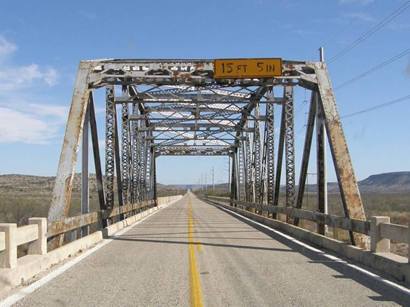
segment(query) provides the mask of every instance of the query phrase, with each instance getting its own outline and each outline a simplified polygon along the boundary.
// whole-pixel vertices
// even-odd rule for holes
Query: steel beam
[[[285,112],[285,144],[286,176],[286,207],[293,207],[295,204],[295,156],[294,133],[294,115],[293,92],[293,86],[284,86]],[[287,221],[290,222],[289,216],[287,216]]]
[[[114,206],[114,190],[115,158],[115,142],[116,144],[115,136],[115,122],[116,124],[115,115],[115,104],[113,103],[114,95],[114,86],[110,86],[106,88],[106,127],[105,152],[105,171],[106,201],[106,205],[108,209],[112,209]]]
[[[260,130],[259,121],[254,121],[254,127],[255,131],[253,135],[253,161],[254,173],[255,195],[255,201],[257,205],[261,205],[262,195],[262,189],[261,184],[262,186],[261,165],[261,147]],[[260,112],[258,103],[257,102],[254,109],[255,117],[259,117],[259,112]]]
[[[121,171],[122,171],[121,175],[122,179],[122,189],[123,203],[127,204],[129,201],[130,174],[131,168],[130,157],[131,159],[130,150],[130,131],[129,112],[128,103],[124,103],[120,106],[122,106],[122,111],[121,115],[122,121],[122,131],[121,154],[121,162],[122,166]]]
[[[89,166],[88,168],[89,162],[89,135],[90,113],[90,102],[88,105],[85,116],[84,121],[82,135],[82,160],[81,183],[81,214],[86,214],[90,212],[89,199]],[[83,237],[89,234],[89,226],[85,226],[81,228],[80,234],[82,238]]]
[[[71,105],[69,113],[61,152],[51,203],[48,214],[48,221],[52,222],[68,215],[71,203],[71,195],[76,166],[77,156],[80,145],[80,137],[83,128],[85,115],[88,104],[90,90],[89,90],[87,81],[91,64],[87,62],[81,62],[77,73]],[[53,247],[59,246],[62,242],[60,239]]]
[[[96,175],[96,180],[99,202],[100,210],[106,210],[107,208],[105,201],[103,178],[101,167],[100,151],[98,139],[97,125],[96,121],[94,104],[92,92],[90,95],[89,110],[90,108],[90,126],[93,150],[94,162],[95,169]]]
[[[326,64],[320,62],[314,64],[316,74],[318,83],[319,98],[325,119],[326,130],[338,181],[344,210],[347,217],[362,220],[366,220],[364,209],[350,156],[337,109],[335,99],[327,69]],[[365,235],[357,233],[351,234],[352,243],[363,248],[368,248],[369,243]]]
[[[244,162],[245,160],[245,188],[246,196],[245,200],[250,202],[251,201],[252,201],[253,190],[252,179],[252,158],[250,146],[250,142],[248,133],[244,133],[246,134],[242,143],[244,148],[245,157]]]
[[[279,140],[278,151],[277,159],[276,176],[274,195],[274,201],[273,206],[279,206],[280,185],[282,169],[283,156],[284,150],[285,137],[286,121],[286,112],[285,105],[282,105],[281,123],[280,130]],[[277,214],[273,212],[273,218],[277,218]]]
[[[274,105],[270,103],[266,105],[266,114],[267,120],[265,124],[266,128],[266,140],[264,144],[266,149],[266,177],[267,179],[266,184],[267,202],[268,206],[273,206],[274,190],[274,173],[275,169],[274,160],[274,139],[275,135],[274,130]],[[272,96],[273,94],[271,89]]]
[[[138,188],[139,180],[138,173],[139,173],[138,169],[139,165],[138,166],[139,161],[138,140],[137,132],[139,123],[137,122],[132,122],[134,123],[130,123],[131,127],[131,175],[132,181],[131,185],[132,191],[132,202],[134,203],[138,202]],[[133,103],[132,110],[133,115],[134,114],[138,114],[138,110],[137,103]]]
[[[318,211],[327,215],[328,211],[327,181],[326,160],[326,135],[325,120],[321,104],[318,103],[317,106],[316,129],[316,146],[317,154],[316,158],[317,164],[317,189]],[[318,222],[317,229],[319,234],[325,235],[327,231],[327,225]]]
[[[312,92],[309,111],[306,131],[304,147],[301,166],[299,180],[298,192],[295,207],[299,209],[302,208],[304,196],[306,180],[308,169],[312,140],[314,128],[316,112],[317,108],[318,100],[318,96],[317,92]],[[294,218],[294,225],[299,225],[299,218]]]

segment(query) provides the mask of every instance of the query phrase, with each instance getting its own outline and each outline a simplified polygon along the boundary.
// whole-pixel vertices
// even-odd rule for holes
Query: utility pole
[[[215,192],[215,188],[214,173],[214,167],[212,167],[212,190],[213,194]]]
[[[231,193],[231,159],[229,155],[228,157],[228,190],[230,196]]]

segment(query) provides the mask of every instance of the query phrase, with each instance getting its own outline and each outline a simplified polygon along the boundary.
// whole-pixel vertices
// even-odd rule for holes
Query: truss
[[[282,164],[285,160],[285,201],[282,205],[290,207],[302,207],[303,196],[315,117],[318,124],[317,143],[318,170],[322,179],[318,181],[319,199],[318,210],[324,212],[326,199],[324,155],[326,134],[329,143],[342,197],[345,214],[349,218],[366,219],[363,208],[325,63],[298,61],[282,61],[282,72],[280,76],[259,78],[243,78],[231,79],[214,77],[214,60],[130,60],[108,59],[81,62],[79,67],[49,216],[52,221],[68,214],[77,153],[85,120],[85,114],[93,114],[93,92],[101,88],[106,88],[105,145],[105,179],[101,172],[97,175],[100,205],[103,209],[114,208],[117,199],[119,205],[156,199],[156,158],[160,156],[177,155],[229,156],[231,161],[231,197],[262,205],[275,206],[281,205],[280,193]],[[311,109],[299,179],[299,186],[295,186],[296,172],[295,162],[294,109],[293,90],[297,85],[312,92]],[[277,136],[274,129],[274,111],[276,107],[282,109],[281,128]],[[352,232],[351,239],[358,245],[366,245],[365,237]],[[93,135],[94,154],[98,149],[95,138],[97,126],[94,119],[89,121]],[[275,137],[279,146],[275,154]],[[94,156],[99,169],[99,157]],[[282,90],[284,95],[274,96]],[[118,198],[114,197],[116,191]]]

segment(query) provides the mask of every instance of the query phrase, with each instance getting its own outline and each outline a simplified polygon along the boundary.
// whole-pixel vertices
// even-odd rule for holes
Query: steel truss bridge
[[[54,221],[67,215],[70,205],[72,187],[79,145],[88,146],[88,128],[91,132],[100,204],[101,210],[113,209],[115,200],[114,187],[116,183],[119,206],[156,198],[156,157],[169,155],[214,156],[229,156],[231,167],[231,199],[255,203],[261,206],[255,210],[262,212],[266,207],[283,205],[287,207],[302,208],[311,144],[315,133],[317,146],[316,151],[318,182],[318,212],[326,213],[327,202],[325,156],[326,138],[330,147],[339,185],[345,217],[364,220],[365,215],[327,69],[325,62],[281,61],[280,75],[260,78],[249,78],[215,77],[213,60],[185,60],[176,59],[154,60],[132,60],[110,59],[104,60],[82,61],[79,66],[58,171],[49,218]],[[299,171],[299,182],[295,183],[296,169],[294,119],[294,89],[299,86],[311,92],[310,104],[301,167]],[[93,92],[105,87],[105,174],[104,178],[100,160]],[[364,247],[367,243],[361,234],[350,232],[352,243]],[[285,204],[279,204],[280,184],[283,175],[286,183]],[[83,174],[88,175],[88,152],[82,155]],[[279,142],[275,144],[274,121],[280,121]],[[281,118],[274,118],[274,108],[282,109]],[[288,217],[288,222],[298,225],[299,219]],[[86,183],[82,199],[88,198]],[[320,233],[324,233],[324,223],[319,228]],[[283,162],[285,166],[285,174],[281,175]]]
[[[104,60],[82,61],[79,66],[48,218],[30,218],[27,226],[0,222],[0,298],[4,288],[20,285],[57,264],[62,264],[50,274],[0,301],[0,306],[9,306],[19,301],[20,306],[67,304],[76,305],[139,305],[224,306],[307,305],[369,305],[383,301],[408,306],[410,300],[410,258],[390,253],[390,240],[410,243],[410,227],[390,223],[390,218],[379,216],[366,219],[325,62],[292,61],[277,59],[221,59],[217,60]],[[184,195],[157,197],[156,178],[156,158],[169,155],[188,156],[228,156],[230,165],[230,197],[198,196],[189,191]],[[294,120],[296,86],[310,92],[309,110],[300,167],[296,166]],[[327,212],[326,146],[329,146],[341,196],[344,216],[336,216]],[[311,151],[315,154],[317,179],[316,208],[302,208]],[[100,209],[89,212],[89,146],[91,142]],[[81,162],[81,215],[69,215],[78,155]],[[105,116],[96,116],[97,89],[105,89]],[[105,162],[101,161],[98,129],[105,126]],[[332,237],[330,227],[350,233],[342,240]],[[20,245],[27,245],[27,255],[19,258],[17,250]],[[310,222],[315,227],[302,227],[301,220]]]

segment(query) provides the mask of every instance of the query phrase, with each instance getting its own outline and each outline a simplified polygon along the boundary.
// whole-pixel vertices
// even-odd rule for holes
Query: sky
[[[306,1],[299,0],[209,1],[121,1],[117,3],[100,1],[4,1],[0,2],[0,174],[14,173],[55,176],[78,63],[83,59],[110,58],[211,58],[260,57],[280,57],[291,60],[318,60],[318,47],[324,46],[326,59],[332,58],[406,1],[398,0],[334,0]],[[357,178],[363,179],[370,175],[385,172],[410,170],[410,99],[383,108],[349,117],[344,116],[410,94],[410,57],[408,55],[355,82],[336,90],[336,97]],[[410,26],[410,8],[398,17],[329,65],[330,76],[335,87],[409,48]],[[210,183],[212,167],[215,171],[215,183],[228,181],[228,159],[224,157],[160,157],[158,161],[158,182],[163,183],[197,183],[205,173]],[[307,108],[306,94],[302,89],[296,96],[296,137],[297,161],[301,159]],[[97,103],[97,116],[102,122],[104,101],[100,98]],[[329,155],[329,180],[335,179]],[[103,126],[99,125],[100,134],[103,138]]]

